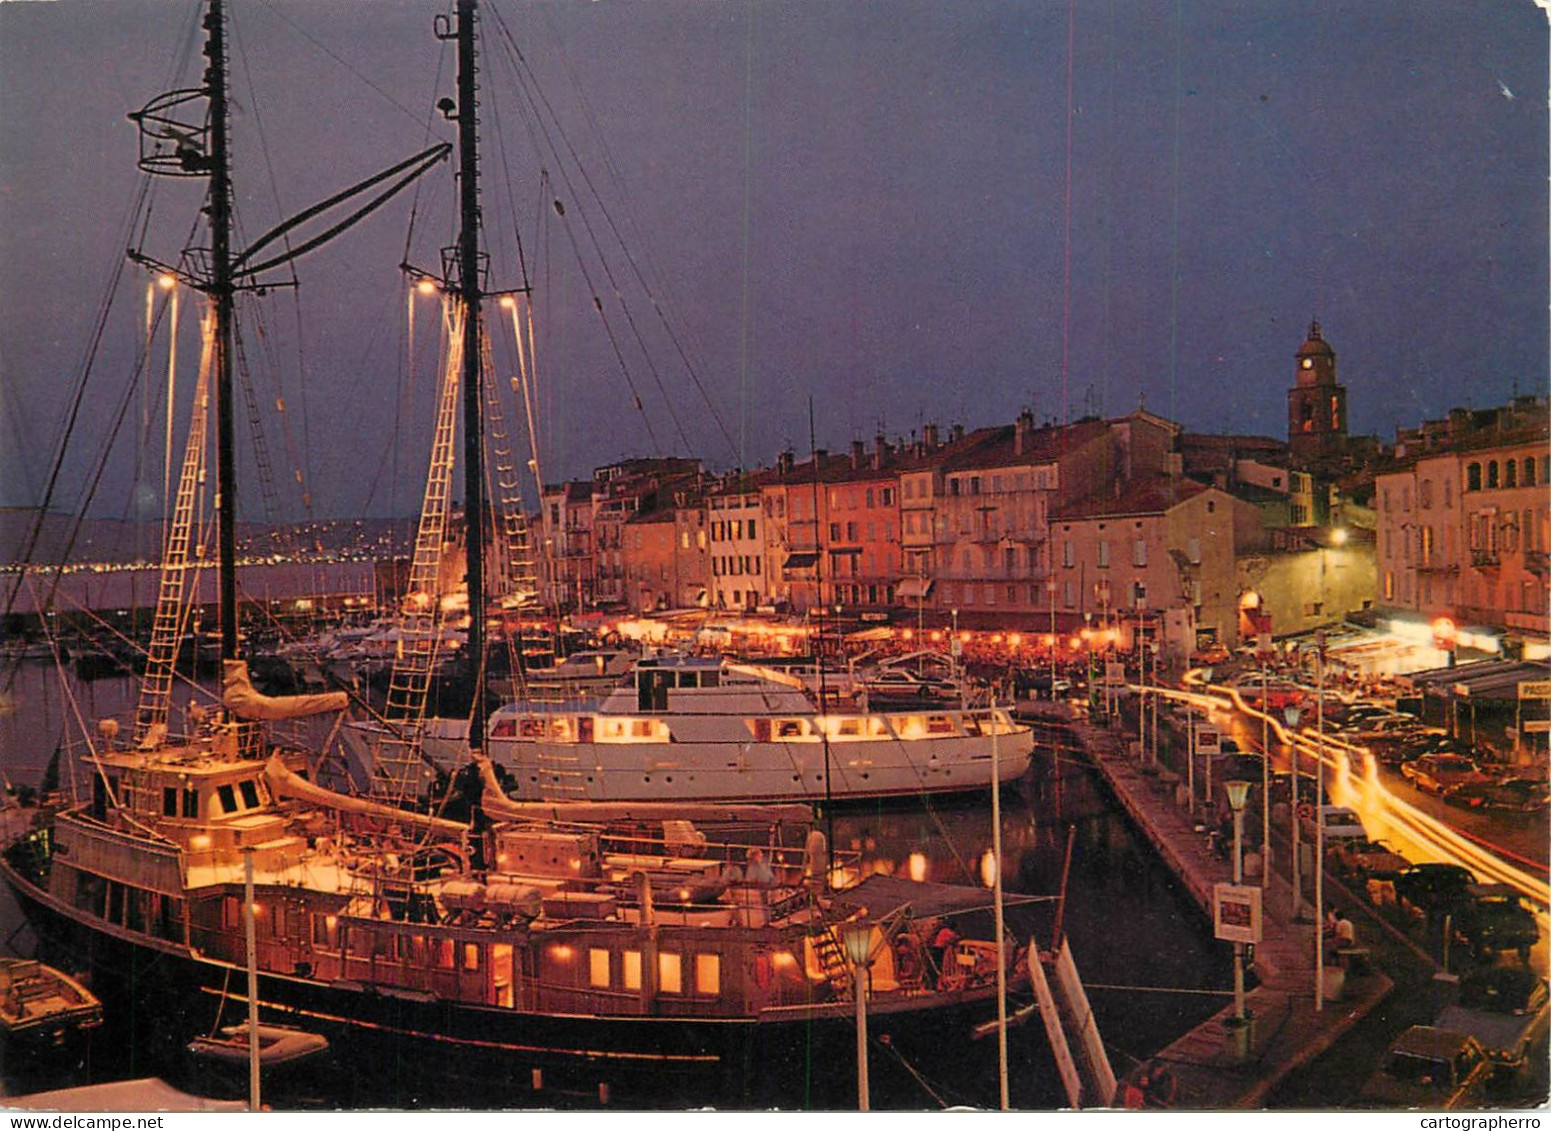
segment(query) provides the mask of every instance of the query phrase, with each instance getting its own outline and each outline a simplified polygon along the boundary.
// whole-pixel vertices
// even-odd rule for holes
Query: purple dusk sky
[[[769,464],[784,445],[806,451],[810,397],[821,448],[939,425],[1004,423],[1027,406],[1042,420],[1145,406],[1197,430],[1283,435],[1294,354],[1315,315],[1335,349],[1356,432],[1384,436],[1460,405],[1485,406],[1548,389],[1547,17],[1531,0],[1202,0],[1196,3],[762,0],[491,0],[484,18],[485,215],[495,287],[520,283],[512,230],[519,228],[537,303],[544,477],[553,482],[628,455],[694,454],[716,469]],[[139,186],[131,110],[199,76],[197,6],[172,0],[0,2],[0,506],[38,502],[106,290]],[[243,333],[258,405],[286,398],[285,421],[264,417],[284,517],[301,517],[292,470],[302,469],[318,517],[413,512],[433,418],[428,320],[417,322],[414,366],[406,366],[404,254],[429,269],[454,230],[452,168],[442,165],[368,221],[299,263],[300,289],[269,292]],[[449,5],[388,0],[230,0],[240,245],[302,208],[454,132],[431,108],[453,90],[451,54],[430,25]],[[55,505],[72,510],[122,409],[94,512],[128,517],[160,511],[164,359],[144,388],[131,387],[144,314],[144,273],[130,268],[108,319]],[[201,182],[158,180],[143,247],[161,260],[175,259],[195,217]],[[244,487],[243,518],[259,518],[256,486]]]

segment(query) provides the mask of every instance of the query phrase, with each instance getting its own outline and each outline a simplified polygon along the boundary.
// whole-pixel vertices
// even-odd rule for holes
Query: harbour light
[[[992,849],[987,849],[980,860],[980,873],[983,884],[986,888],[991,888],[995,885],[997,866],[996,857]]]
[[[907,862],[908,874],[911,881],[919,883],[926,880],[928,862],[925,853],[918,851],[914,851],[909,854]]]

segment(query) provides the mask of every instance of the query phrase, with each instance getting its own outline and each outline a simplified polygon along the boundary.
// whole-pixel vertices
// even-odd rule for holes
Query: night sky
[[[553,482],[628,455],[694,454],[716,469],[770,464],[783,446],[808,450],[810,397],[818,447],[941,426],[1003,423],[1028,407],[1042,420],[1149,408],[1197,430],[1283,436],[1295,352],[1316,315],[1334,346],[1356,433],[1378,433],[1548,388],[1547,18],[1530,0],[1194,0],[1190,3],[708,0],[492,1],[484,19],[485,218],[495,287],[520,284],[514,227],[538,297],[543,475]],[[131,112],[165,89],[199,83],[197,10],[174,0],[0,4],[0,505],[37,503],[111,274],[139,184]],[[292,469],[302,469],[315,517],[413,512],[433,418],[427,320],[415,331],[416,363],[406,370],[404,258],[429,269],[454,232],[452,168],[444,165],[363,224],[298,264],[301,287],[264,296],[265,327],[244,329],[258,404],[286,399],[285,421],[264,418],[282,517],[302,517]],[[381,0],[232,0],[234,144],[243,244],[291,213],[455,133],[431,108],[453,91],[451,48],[431,35],[439,5]],[[111,312],[54,505],[74,509],[121,408],[125,418],[91,509],[109,517],[160,511],[162,361],[146,389],[131,388],[146,277],[131,269]],[[144,249],[174,259],[193,222],[200,182],[158,180]],[[248,486],[242,517],[263,517]]]

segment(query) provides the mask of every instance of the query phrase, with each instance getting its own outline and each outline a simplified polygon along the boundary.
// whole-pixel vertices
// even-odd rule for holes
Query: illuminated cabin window
[[[610,984],[610,953],[607,949],[591,948],[589,952],[589,977],[590,985],[595,988],[608,988]]]
[[[952,734],[955,730],[950,716],[942,715],[927,716],[926,725],[927,734]]]
[[[633,950],[625,950],[622,955],[622,975],[623,985],[626,990],[641,990],[642,968],[642,957],[641,952]]]
[[[480,965],[478,944],[466,942],[463,946],[463,969],[467,971],[477,971]]]
[[[709,996],[718,996],[720,992],[720,955],[712,954],[697,954],[695,962],[695,991],[698,995]]]
[[[434,965],[438,968],[446,970],[455,969],[455,945],[452,939],[441,938],[434,941]]]
[[[662,952],[658,954],[659,976],[659,991],[666,994],[683,994],[682,954]]]

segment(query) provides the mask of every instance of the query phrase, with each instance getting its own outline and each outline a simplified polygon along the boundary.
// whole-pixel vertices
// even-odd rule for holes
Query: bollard
[[[531,1071],[532,1090],[538,1092],[543,1090],[543,1072],[542,1068],[535,1067]]]

